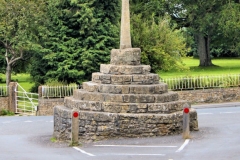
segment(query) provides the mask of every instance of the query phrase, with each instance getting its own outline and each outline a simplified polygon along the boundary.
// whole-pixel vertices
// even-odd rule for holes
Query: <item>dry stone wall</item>
[[[236,101],[240,101],[240,87],[234,87],[232,88],[226,88],[212,89],[198,90],[184,91],[180,91],[176,92],[179,94],[180,99],[186,100],[192,103],[192,104],[207,103],[219,103]]]
[[[62,98],[53,98],[49,99],[41,98],[41,96],[38,100],[38,108],[37,115],[40,116],[46,116],[53,115],[53,110],[54,106],[59,105],[64,105],[64,99]]]
[[[9,100],[9,97],[0,97],[0,111],[4,109],[7,110],[8,110],[9,107],[8,106],[9,101],[8,103]]]

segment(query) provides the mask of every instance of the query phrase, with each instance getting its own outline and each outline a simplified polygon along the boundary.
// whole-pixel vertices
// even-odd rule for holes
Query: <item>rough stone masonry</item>
[[[72,97],[65,97],[64,102],[64,106],[54,106],[54,136],[61,140],[71,140],[71,110],[76,108],[79,112],[79,137],[80,141],[92,141],[110,138],[127,137],[141,137],[160,136],[178,134],[182,133],[183,119],[183,105],[188,101],[179,100],[178,93],[168,91],[167,84],[159,82],[159,75],[150,73],[151,67],[148,65],[141,65],[141,52],[140,48],[131,48],[129,5],[129,0],[122,0],[122,13],[120,49],[113,49],[111,52],[111,60],[110,64],[102,64],[100,67],[100,73],[92,73],[92,81],[83,83],[83,89],[75,90]],[[198,130],[197,112],[192,108],[190,111],[190,130]]]

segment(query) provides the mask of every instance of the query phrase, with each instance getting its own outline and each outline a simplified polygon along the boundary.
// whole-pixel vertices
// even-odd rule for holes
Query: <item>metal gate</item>
[[[35,93],[26,92],[17,82],[17,87],[15,88],[16,102],[16,113],[22,114],[25,115],[36,115],[38,103],[38,98],[39,94]]]

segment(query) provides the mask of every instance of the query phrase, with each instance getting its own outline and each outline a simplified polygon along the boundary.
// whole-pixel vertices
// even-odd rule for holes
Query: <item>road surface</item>
[[[129,139],[123,138],[116,140],[108,140],[91,143],[76,147],[69,147],[67,143],[59,142],[55,143],[51,142],[53,130],[53,116],[42,116],[38,117],[30,116],[22,116],[0,117],[0,160],[83,160],[123,160],[127,159],[136,160],[144,160],[148,159],[155,160],[206,160],[210,159],[223,160],[240,160],[240,124],[240,105],[231,103],[227,105],[218,105],[194,106],[197,108],[199,123],[199,132],[191,132],[192,139],[187,140],[183,140],[181,135],[147,138],[139,138]]]

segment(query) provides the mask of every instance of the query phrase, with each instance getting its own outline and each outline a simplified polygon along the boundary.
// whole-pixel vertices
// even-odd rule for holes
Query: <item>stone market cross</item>
[[[64,98],[64,106],[59,105],[54,107],[54,137],[60,140],[71,140],[72,134],[72,111],[79,112],[79,122],[78,129],[76,134],[79,138],[79,142],[87,142],[112,138],[127,137],[148,137],[170,135],[183,133],[183,109],[187,101],[179,99],[178,93],[172,91],[168,91],[168,85],[159,81],[159,74],[150,73],[151,69],[151,65],[141,65],[141,52],[140,48],[132,48],[131,42],[130,25],[129,0],[122,0],[121,30],[120,41],[120,49],[111,49],[111,59],[110,64],[100,64],[100,72],[92,73],[92,81],[82,83],[83,89],[74,90],[73,96]],[[197,113],[194,109],[190,109],[190,130],[198,130],[198,126]]]

